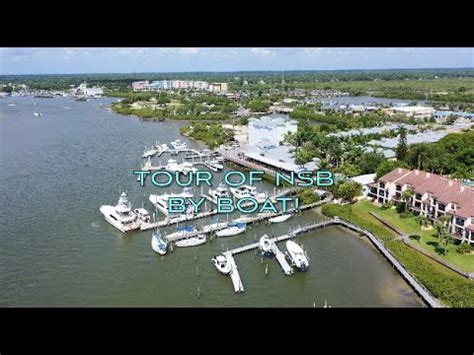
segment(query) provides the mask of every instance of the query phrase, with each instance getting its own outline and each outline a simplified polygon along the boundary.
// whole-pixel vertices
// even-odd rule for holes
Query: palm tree
[[[407,211],[407,208],[409,200],[412,198],[414,193],[412,189],[409,188],[404,191],[403,191],[401,195],[401,199],[404,201],[405,205],[405,206],[404,210]]]

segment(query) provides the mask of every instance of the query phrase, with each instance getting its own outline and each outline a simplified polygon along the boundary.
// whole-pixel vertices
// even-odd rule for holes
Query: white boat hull
[[[304,251],[299,245],[294,242],[290,240],[291,241],[287,241],[286,246],[288,253],[289,258],[292,263],[295,267],[296,268],[301,271],[306,271],[309,267],[309,262],[305,252]]]
[[[167,252],[167,250],[166,249],[162,249],[160,248],[158,239],[154,234],[151,241],[151,246],[153,251],[161,255],[165,255]]]
[[[110,216],[114,211],[114,206],[106,205],[100,207],[100,211],[104,216],[107,222],[116,228],[123,233],[126,233],[135,230],[139,229],[141,224],[138,220],[135,222],[126,224],[126,225],[123,224],[114,219]]]
[[[271,223],[281,223],[286,221],[292,217],[292,215],[290,214],[285,214],[276,217],[270,218],[269,221]]]
[[[228,228],[227,228],[217,231],[216,234],[217,237],[228,237],[238,235],[244,232],[245,232],[246,228],[230,227]]]
[[[213,258],[212,261],[219,272],[220,272],[225,275],[231,274],[230,273],[232,269],[231,266],[223,255],[220,255]]]
[[[198,236],[185,239],[175,242],[175,245],[178,247],[189,247],[201,245],[205,243],[206,243],[207,239],[206,239],[205,235],[198,235]]]

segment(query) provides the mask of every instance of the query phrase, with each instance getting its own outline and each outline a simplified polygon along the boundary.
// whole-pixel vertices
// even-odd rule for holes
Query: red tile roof
[[[379,181],[386,182],[393,182],[397,184],[403,185],[407,184],[412,187],[415,192],[423,194],[428,193],[432,194],[438,201],[445,203],[457,203],[457,211],[451,213],[464,218],[474,217],[474,188],[468,187],[463,185],[457,181],[449,179],[440,175],[416,170],[411,171],[403,168],[397,168],[380,178]]]

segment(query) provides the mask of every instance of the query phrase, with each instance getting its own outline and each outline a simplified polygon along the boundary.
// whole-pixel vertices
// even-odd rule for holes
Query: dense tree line
[[[221,124],[205,122],[192,122],[191,125],[181,127],[180,132],[185,135],[201,141],[205,143],[211,149],[213,149],[231,141],[234,139],[234,135],[233,130],[223,128]]]

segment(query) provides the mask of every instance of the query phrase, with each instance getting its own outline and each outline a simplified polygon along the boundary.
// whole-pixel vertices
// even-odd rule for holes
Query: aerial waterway
[[[235,293],[227,277],[217,272],[211,261],[211,257],[237,247],[255,242],[264,234],[274,237],[286,234],[289,228],[315,223],[325,219],[317,209],[305,211],[283,223],[269,224],[264,222],[251,225],[244,234],[226,238],[215,238],[200,247],[175,249],[162,257],[150,249],[151,230],[133,232],[125,236],[105,221],[99,211],[101,204],[116,204],[121,189],[126,191],[134,207],[143,206],[152,212],[147,195],[161,191],[150,185],[140,187],[131,171],[141,167],[144,148],[157,141],[168,144],[178,138],[199,151],[206,147],[178,135],[183,121],[143,122],[136,118],[118,115],[107,110],[108,99],[80,102],[63,98],[45,99],[22,97],[0,99],[0,192],[3,202],[0,207],[0,307],[48,306],[215,307],[304,307],[323,306],[325,299],[334,307],[422,307],[423,303],[406,282],[365,238],[338,226],[333,226],[297,237],[311,258],[311,270],[287,277],[276,262],[268,263],[252,250],[236,257],[245,288],[245,293]],[[198,228],[215,221],[216,215],[196,221],[193,225]],[[265,182],[256,185],[259,190],[273,194],[273,185]],[[163,234],[174,233],[176,225],[161,229]],[[39,118],[34,116],[35,106],[39,106],[43,116]],[[169,157],[164,155],[153,159],[165,162]],[[221,175],[216,173],[216,184]]]

